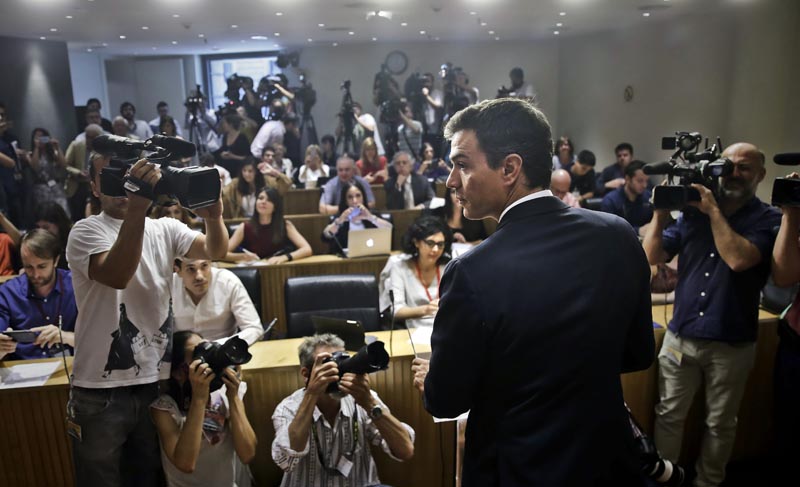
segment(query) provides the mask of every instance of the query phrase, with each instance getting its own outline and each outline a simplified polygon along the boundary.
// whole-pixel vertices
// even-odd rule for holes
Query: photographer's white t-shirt
[[[191,230],[184,224],[172,218],[151,219],[146,217],[141,258],[138,268],[125,289],[118,290],[89,279],[88,274],[90,256],[109,251],[116,240],[122,221],[102,213],[77,222],[70,233],[67,248],[67,256],[72,273],[76,302],[79,311],[75,329],[74,385],[89,388],[103,388],[152,383],[169,377],[170,370],[173,324],[170,288],[172,279],[174,258],[186,255],[199,232]]]

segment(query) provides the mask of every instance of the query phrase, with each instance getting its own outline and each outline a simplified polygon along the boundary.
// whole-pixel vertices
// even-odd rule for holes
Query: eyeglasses
[[[432,249],[436,248],[443,249],[445,248],[445,242],[443,241],[439,241],[439,242],[432,240],[423,240],[426,246],[427,246]]]

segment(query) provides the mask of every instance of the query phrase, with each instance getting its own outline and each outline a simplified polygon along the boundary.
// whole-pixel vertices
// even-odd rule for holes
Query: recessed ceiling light
[[[313,42],[313,39],[312,38],[308,38],[307,41],[308,42]]]
[[[354,31],[350,31],[349,30],[348,35],[352,35],[351,36],[355,34]]]
[[[499,35],[498,37],[493,38],[497,41],[501,40],[500,39]]]
[[[201,33],[202,34],[198,34],[199,39],[200,38],[204,38],[205,36],[205,35]]]
[[[279,32],[275,32],[274,35],[275,37],[279,37],[281,34]]]
[[[92,48],[87,48],[87,52],[92,52],[93,51]]]
[[[477,15],[477,12],[473,11],[470,11],[469,14],[475,16],[473,15]]]
[[[495,31],[491,30],[490,31],[489,29],[488,34],[493,35],[495,34]]]
[[[142,26],[141,29],[144,30],[149,30],[149,27],[147,26]]]
[[[645,17],[649,17],[650,15],[650,13],[648,12],[644,12],[642,15]]]
[[[173,45],[177,45],[178,43],[179,42],[174,40],[171,42]]]
[[[557,24],[556,22],[556,27],[562,27],[563,25],[563,23],[559,22]]]
[[[50,28],[50,30],[49,28],[50,32],[56,32],[59,30],[56,28]]]
[[[172,17],[175,18],[180,18],[180,15],[178,14],[173,14]]]
[[[560,33],[560,31],[557,31],[557,30],[552,33],[555,35],[559,35]]]
[[[40,36],[40,40],[46,40],[46,37],[44,36]]]
[[[126,38],[126,36],[124,35],[120,35],[119,38],[123,40],[127,39]]]
[[[481,22],[480,25],[482,26],[486,26],[487,24],[487,22],[483,21],[485,22]]]
[[[323,23],[318,23],[318,27],[325,27],[325,24]]]
[[[440,39],[440,37],[435,37],[434,39],[435,41],[439,41]]]
[[[278,16],[283,16],[283,12],[276,12],[275,15]]]
[[[425,35],[426,33],[426,31],[425,30],[421,30],[418,32],[422,35]]]
[[[108,43],[104,42],[103,41],[102,46],[107,47],[108,45]]]
[[[251,38],[253,40],[267,40],[268,38],[267,36],[259,35],[252,35]]]
[[[373,41],[377,41],[377,38],[376,37],[372,37],[371,40]]]
[[[566,16],[566,12],[559,12],[559,15],[562,16]]]
[[[233,23],[230,27],[233,29],[239,28],[238,27],[238,25],[234,24]]]
[[[338,42],[334,42],[332,45],[333,47],[337,47],[339,45]]]
[[[71,15],[67,15],[66,14],[65,19],[73,19],[73,16]]]
[[[402,22],[400,25],[404,27],[408,25],[408,23],[406,22]]]
[[[280,46],[281,45],[277,44],[272,45],[276,48],[280,48]]]

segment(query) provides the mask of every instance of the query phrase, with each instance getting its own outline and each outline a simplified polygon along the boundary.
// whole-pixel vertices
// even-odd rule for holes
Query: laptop
[[[365,344],[365,332],[360,322],[353,320],[312,315],[311,318],[316,334],[332,333],[342,339],[345,343],[345,349],[349,351],[359,351]]]
[[[392,228],[370,228],[372,229],[354,230],[348,231],[348,247],[345,251],[345,257],[352,258],[380,255],[387,255],[391,254],[392,233]]]

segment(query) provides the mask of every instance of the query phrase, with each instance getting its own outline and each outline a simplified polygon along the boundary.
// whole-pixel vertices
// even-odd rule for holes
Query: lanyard
[[[321,444],[316,429],[316,425],[312,423],[311,427],[316,447],[318,459],[320,463],[327,473],[333,475],[343,476],[341,472],[335,468],[328,466],[323,457]],[[349,455],[345,455],[348,460],[352,460],[358,443],[359,426],[358,423],[358,406],[354,404],[354,415],[352,419],[352,426],[353,444]]]
[[[63,292],[63,288],[62,277],[56,269],[57,279],[57,288],[55,288],[59,290],[59,295],[57,303],[56,312],[56,316],[58,316],[58,320],[61,321],[61,307]],[[39,311],[42,319],[45,325],[49,324],[50,318],[44,311],[41,301],[37,296],[31,301],[35,304]]]
[[[430,293],[429,294],[428,286],[426,286],[422,278],[421,271],[417,262],[415,264],[418,278],[428,298],[429,302],[432,302],[433,300]],[[437,285],[437,298],[439,297],[438,294],[439,292],[438,288],[440,281],[440,269],[438,265],[436,265]]]

